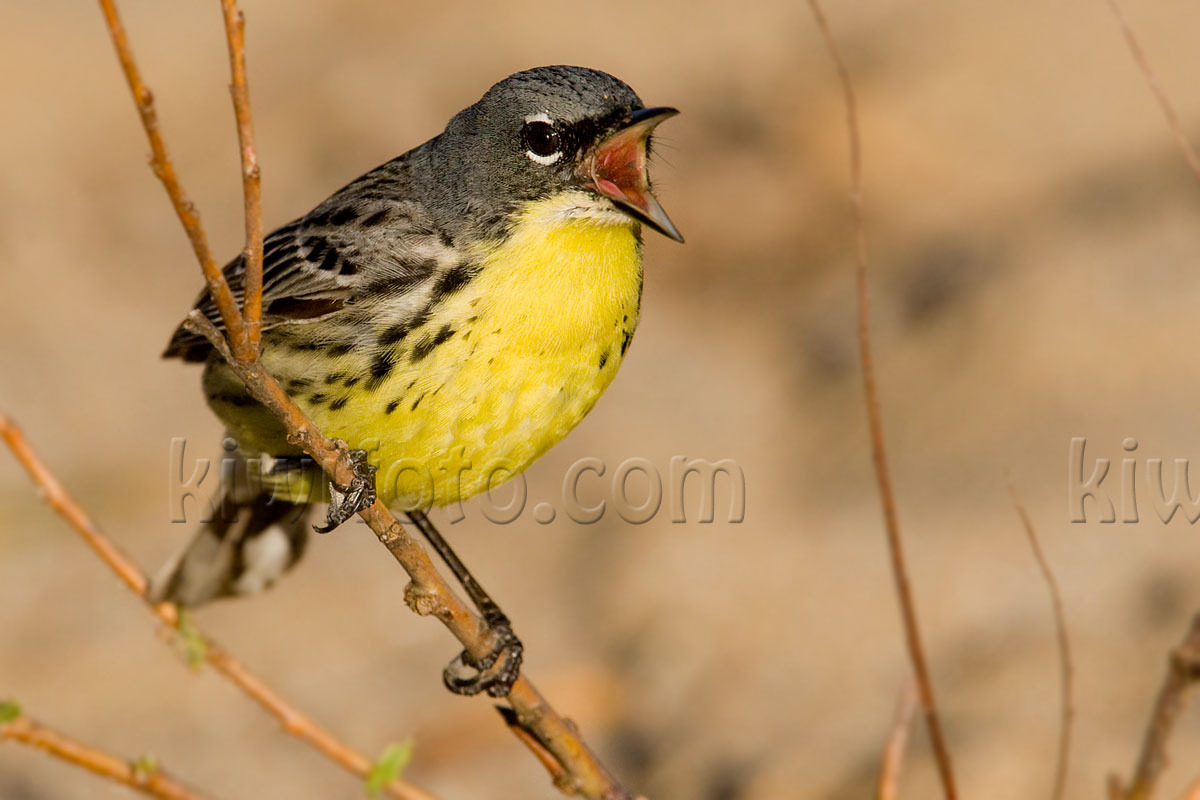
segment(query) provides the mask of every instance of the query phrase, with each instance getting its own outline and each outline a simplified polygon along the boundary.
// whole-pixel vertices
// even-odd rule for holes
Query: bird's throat
[[[641,247],[635,222],[621,212],[598,205],[585,193],[572,192],[529,204],[517,214],[509,234],[502,242],[493,244],[481,259],[480,294],[489,303],[488,316],[518,327],[515,334],[537,348],[570,349],[612,337],[614,327],[630,335],[638,320],[642,279]]]

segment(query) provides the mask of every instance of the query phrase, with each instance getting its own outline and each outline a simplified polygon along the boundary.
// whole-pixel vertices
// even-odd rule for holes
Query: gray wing
[[[322,319],[384,296],[394,297],[428,281],[442,265],[454,259],[450,238],[438,231],[416,204],[403,198],[402,187],[392,174],[385,183],[380,168],[342,190],[307,215],[274,231],[265,239],[263,271],[263,330]],[[190,361],[205,361],[211,348],[206,339],[179,326],[162,356]],[[244,286],[244,260],[241,254],[223,268],[240,308]],[[194,307],[224,332],[218,309],[206,291],[198,299]]]

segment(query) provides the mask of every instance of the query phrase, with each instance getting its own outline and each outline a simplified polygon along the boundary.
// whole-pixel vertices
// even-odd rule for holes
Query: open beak
[[[632,216],[670,238],[682,243],[683,237],[650,191],[646,167],[647,139],[657,125],[678,113],[677,109],[666,107],[634,110],[625,126],[600,143],[582,165],[581,173],[590,188],[607,197]]]

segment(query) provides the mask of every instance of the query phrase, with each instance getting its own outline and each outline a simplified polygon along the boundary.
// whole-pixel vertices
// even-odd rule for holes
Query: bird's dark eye
[[[544,121],[536,120],[527,123],[524,127],[522,136],[526,147],[532,156],[547,158],[553,156],[560,151],[560,135],[551,124]]]

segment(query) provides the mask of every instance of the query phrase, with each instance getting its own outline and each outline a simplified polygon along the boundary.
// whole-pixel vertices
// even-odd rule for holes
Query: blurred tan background
[[[650,458],[665,475],[671,455],[737,459],[748,478],[745,523],[627,525],[611,512],[596,526],[521,521],[501,528],[473,514],[447,532],[512,617],[527,646],[527,669],[633,788],[656,800],[868,797],[906,663],[869,462],[856,356],[843,106],[805,3],[342,3],[247,1],[249,61],[269,227],[287,222],[357,175],[425,140],[499,78],[530,65],[567,62],[603,68],[630,83],[648,103],[677,105],[685,113],[665,126],[655,172],[661,199],[689,240],[685,247],[648,235],[644,320],[621,376],[581,428],[528,473],[530,504],[555,497],[565,469],[579,457]],[[891,458],[926,641],[965,798],[1041,797],[1051,781],[1058,716],[1058,670],[1048,598],[1003,487],[1006,469],[1020,486],[1063,587],[1075,650],[1079,709],[1069,797],[1100,797],[1106,772],[1131,767],[1167,651],[1200,605],[1200,534],[1181,517],[1163,526],[1143,491],[1141,524],[1068,523],[1069,438],[1088,437],[1088,457],[1120,458],[1123,437],[1139,440],[1138,459],[1200,457],[1200,373],[1193,366],[1200,299],[1200,196],[1104,4],[885,2],[828,5],[859,93],[864,137],[876,348]],[[216,455],[220,430],[200,399],[197,371],[157,357],[200,285],[197,267],[145,159],[147,148],[95,6],[59,0],[8,0],[0,14],[4,120],[0,132],[0,408],[16,417],[53,467],[119,544],[151,571],[189,538],[193,526],[168,523],[168,441],[185,435],[199,455]],[[359,785],[285,735],[243,696],[210,673],[191,674],[158,638],[145,610],[41,503],[11,459],[0,455],[0,694],[78,737],[130,756],[150,751],[177,774],[222,798],[357,798]],[[556,796],[540,766],[501,728],[487,702],[457,699],[440,690],[439,671],[457,649],[442,629],[403,606],[404,575],[361,526],[316,539],[304,563],[270,594],[201,611],[199,623],[296,703],[367,753],[411,734],[417,751],[406,776],[445,799]],[[240,247],[241,208],[221,24],[216,2],[128,2],[121,4],[178,165],[220,254]],[[1191,132],[1200,133],[1195,3],[1129,1],[1127,13]],[[123,791],[14,745],[0,748],[0,796],[8,800],[127,797]],[[1176,798],[1200,775],[1200,708],[1183,718],[1161,797]],[[904,775],[904,798],[938,796],[924,733],[917,729]]]

